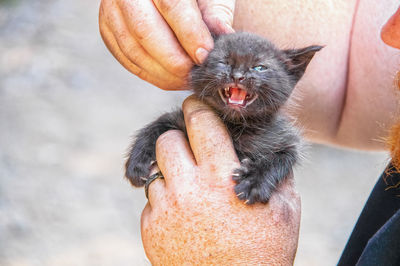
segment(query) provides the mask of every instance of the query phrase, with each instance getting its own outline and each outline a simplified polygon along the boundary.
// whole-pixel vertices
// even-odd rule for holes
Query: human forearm
[[[355,18],[350,57],[349,76],[346,99],[336,137],[335,141],[342,145],[365,149],[382,149],[386,148],[385,140],[391,127],[394,125],[398,117],[400,109],[399,100],[400,100],[395,82],[395,77],[399,67],[398,58],[399,54],[398,50],[385,45],[380,38],[380,32],[383,24],[398,7],[398,1],[382,1],[376,4],[366,1],[360,1],[357,14]]]
[[[292,111],[304,130],[307,138],[315,142],[364,149],[383,149],[385,145],[383,139],[386,135],[396,116],[397,101],[392,79],[397,71],[397,51],[384,46],[379,39],[380,26],[395,10],[397,2],[392,0],[378,1],[361,1],[356,13],[356,1],[303,1],[298,5],[280,1],[269,1],[255,0],[250,7],[246,0],[237,0],[234,29],[255,32],[268,38],[281,47],[291,48],[314,44],[325,45],[324,49],[315,56],[302,80],[295,89],[293,97],[297,103]]]

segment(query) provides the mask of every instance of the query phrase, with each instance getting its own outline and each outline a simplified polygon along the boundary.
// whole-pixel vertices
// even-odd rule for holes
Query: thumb
[[[217,35],[224,34],[233,33],[234,31],[232,27],[233,23],[233,19],[236,0],[198,0],[199,8],[202,14],[203,19],[210,31],[211,32]]]

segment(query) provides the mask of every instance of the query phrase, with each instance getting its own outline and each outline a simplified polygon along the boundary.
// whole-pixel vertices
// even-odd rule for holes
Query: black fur
[[[226,125],[231,135],[237,155],[241,162],[241,167],[235,170],[232,176],[236,182],[235,191],[240,199],[244,200],[248,204],[259,202],[266,203],[277,186],[287,177],[291,176],[293,165],[299,160],[301,139],[298,132],[279,110],[287,100],[296,84],[303,74],[308,64],[316,52],[320,50],[322,46],[312,46],[295,50],[280,50],[267,40],[258,36],[247,33],[236,33],[217,37],[215,41],[215,46],[204,63],[193,68],[191,72],[191,86],[195,94],[200,99],[211,106],[219,115]],[[143,186],[149,174],[151,162],[155,160],[155,144],[158,137],[163,133],[171,129],[179,129],[186,133],[182,110],[167,113],[141,130],[133,143],[126,165],[126,176],[134,186]],[[238,84],[246,88],[247,93],[257,97],[252,103],[240,108],[226,104],[219,90],[225,88],[228,84]],[[256,66],[261,66],[262,71],[255,70]]]

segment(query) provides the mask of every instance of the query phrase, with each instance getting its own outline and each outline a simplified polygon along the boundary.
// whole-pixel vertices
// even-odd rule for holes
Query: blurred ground
[[[13,1],[0,1],[0,266],[51,265],[147,265],[140,238],[140,214],[145,203],[143,190],[133,190],[122,177],[123,157],[133,132],[165,111],[179,105],[188,93],[164,92],[149,85],[125,71],[108,52],[100,39],[97,23],[98,1],[59,0]],[[388,160],[385,154],[370,154],[344,151],[314,145],[306,163],[295,172],[303,206],[300,242],[295,265],[335,265],[368,194]]]

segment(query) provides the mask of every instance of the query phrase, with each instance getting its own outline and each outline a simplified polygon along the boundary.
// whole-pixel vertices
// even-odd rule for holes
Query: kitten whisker
[[[280,182],[291,175],[293,165],[300,159],[301,139],[298,131],[280,109],[288,99],[294,87],[303,74],[308,64],[317,50],[314,46],[296,50],[280,50],[267,40],[255,35],[247,33],[235,33],[220,36],[214,43],[214,47],[203,64],[195,66],[191,69],[190,83],[195,95],[201,100],[213,108],[225,125],[233,141],[234,148],[241,163],[241,171],[233,172],[232,177],[236,180],[235,192],[238,197],[244,200],[245,204],[252,204],[258,202],[266,203]],[[126,176],[134,186],[145,186],[150,169],[149,166],[155,158],[155,144],[158,137],[165,132],[171,129],[177,129],[183,131],[187,136],[187,131],[182,110],[165,114],[139,132],[131,148],[126,166]],[[256,63],[254,54],[258,57]]]

